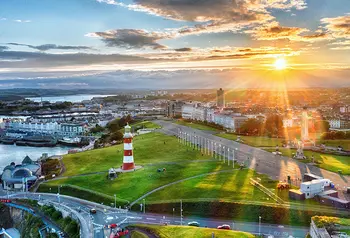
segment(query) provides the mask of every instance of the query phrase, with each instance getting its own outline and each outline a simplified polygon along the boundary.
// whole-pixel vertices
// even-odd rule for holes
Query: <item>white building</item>
[[[231,130],[235,132],[236,130],[240,128],[243,123],[248,120],[248,118],[244,116],[237,116],[230,114],[215,114],[214,119],[214,123],[215,123],[222,126],[227,129]]]
[[[183,119],[187,119],[191,120],[193,118],[194,110],[195,105],[193,104],[184,104],[182,107],[182,117]]]
[[[29,133],[51,134],[54,135],[70,136],[74,137],[75,136],[84,134],[85,130],[85,126],[81,124],[69,123],[59,123],[55,122],[41,123],[21,122],[17,121],[11,121],[6,124],[6,129],[9,130],[9,134],[12,131],[17,131]]]
[[[283,127],[285,128],[289,128],[293,127],[294,123],[293,124],[293,119],[283,119]]]
[[[324,191],[324,187],[326,183],[323,179],[321,180],[314,180],[307,182],[305,182],[301,183],[300,190],[301,192],[305,194],[305,198],[312,198],[317,195]]]

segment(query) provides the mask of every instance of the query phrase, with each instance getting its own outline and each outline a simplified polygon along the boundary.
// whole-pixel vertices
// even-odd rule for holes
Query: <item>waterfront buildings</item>
[[[172,118],[181,117],[182,113],[182,107],[184,104],[184,102],[180,101],[172,100],[167,102],[166,111],[166,116]]]
[[[1,127],[3,127],[6,131],[7,136],[13,136],[14,133],[19,134],[19,135],[24,133],[45,134],[63,136],[73,137],[85,134],[86,128],[86,123],[62,123],[54,122],[42,123],[28,122],[20,121],[4,120]]]

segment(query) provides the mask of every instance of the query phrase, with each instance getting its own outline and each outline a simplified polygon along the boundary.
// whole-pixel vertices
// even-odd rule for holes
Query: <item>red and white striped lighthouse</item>
[[[122,169],[125,170],[131,170],[135,168],[134,160],[133,155],[133,147],[132,143],[133,137],[131,132],[131,128],[128,124],[125,126],[124,141],[124,151],[123,164]]]

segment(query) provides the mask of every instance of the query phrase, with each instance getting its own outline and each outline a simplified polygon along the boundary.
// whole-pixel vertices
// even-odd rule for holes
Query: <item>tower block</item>
[[[131,127],[128,125],[125,126],[125,131],[123,139],[124,141],[124,153],[122,169],[125,170],[133,170],[135,167],[133,155],[133,147],[132,143],[133,137],[131,131]]]

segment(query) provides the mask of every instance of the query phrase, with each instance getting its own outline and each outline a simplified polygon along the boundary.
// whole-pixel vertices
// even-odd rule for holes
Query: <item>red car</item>
[[[224,224],[225,225],[218,226],[217,229],[231,230],[231,229],[230,225]]]
[[[0,199],[0,202],[5,203],[11,203],[11,200],[9,199]]]
[[[117,227],[117,224],[111,224],[107,226],[109,227],[107,228],[109,228],[113,229]]]

